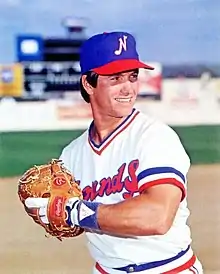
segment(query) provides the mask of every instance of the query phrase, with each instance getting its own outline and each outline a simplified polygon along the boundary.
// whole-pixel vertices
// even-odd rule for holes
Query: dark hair
[[[85,73],[87,82],[93,87],[96,88],[97,84],[98,76],[98,74],[92,71],[88,71],[90,72]],[[88,103],[90,103],[90,96],[85,89],[82,83],[82,76],[80,79],[80,88],[81,94],[84,100]]]

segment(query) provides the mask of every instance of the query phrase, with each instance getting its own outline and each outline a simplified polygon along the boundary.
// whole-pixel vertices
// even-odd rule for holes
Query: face
[[[134,105],[137,95],[139,86],[138,83],[138,70],[132,70],[132,71],[120,73],[113,75],[105,76],[99,75],[98,80],[97,87],[93,89],[92,94],[90,94],[90,98],[93,109],[98,110],[102,115],[106,115],[119,118],[120,117],[124,117],[130,114]]]

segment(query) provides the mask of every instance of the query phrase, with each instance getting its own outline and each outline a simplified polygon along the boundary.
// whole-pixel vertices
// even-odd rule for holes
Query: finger
[[[48,203],[49,198],[30,198],[30,197],[25,200],[25,205],[29,208],[37,208],[46,207]]]

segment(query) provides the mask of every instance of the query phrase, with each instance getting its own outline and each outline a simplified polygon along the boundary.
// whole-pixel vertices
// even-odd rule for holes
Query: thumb
[[[47,207],[48,202],[49,198],[34,198],[30,197],[26,199],[25,202],[26,207],[31,208],[36,208]]]

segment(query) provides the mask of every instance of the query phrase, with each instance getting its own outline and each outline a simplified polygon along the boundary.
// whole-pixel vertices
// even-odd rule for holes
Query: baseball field
[[[2,134],[1,138],[1,156],[0,171],[2,171],[0,182],[0,187],[1,199],[0,198],[1,218],[0,273],[6,274],[90,274],[93,263],[87,251],[85,239],[83,235],[76,238],[65,240],[61,242],[53,238],[46,238],[43,229],[37,225],[26,215],[17,195],[17,186],[18,176],[13,175],[30,166],[34,160],[35,163],[47,161],[47,157],[55,157],[62,145],[68,142],[73,133],[57,133],[55,138],[51,138],[55,133],[47,133],[44,137],[39,133],[31,135],[27,138],[26,133],[19,134],[15,133],[12,134]],[[215,132],[215,141],[210,136],[201,143],[201,129],[194,129],[189,131],[196,136],[194,143],[186,141],[192,139],[192,135],[187,139],[187,134],[182,134],[184,141],[192,156],[193,160],[193,164],[189,172],[188,179],[189,183],[188,196],[188,200],[191,213],[189,223],[192,229],[193,241],[193,246],[196,253],[204,265],[205,273],[210,274],[220,274],[220,239],[219,235],[220,227],[220,208],[219,204],[220,192],[220,169],[219,158],[220,154],[218,146],[220,135]],[[49,143],[45,142],[46,135],[49,139],[54,141]],[[206,155],[206,161],[201,159],[201,154]],[[48,150],[55,151],[52,155]],[[208,151],[203,152],[206,146]],[[197,151],[192,151],[193,146]],[[41,147],[41,154],[38,148]],[[210,149],[214,150],[210,154]],[[48,144],[43,147],[44,143]],[[214,163],[207,163],[211,161]]]

